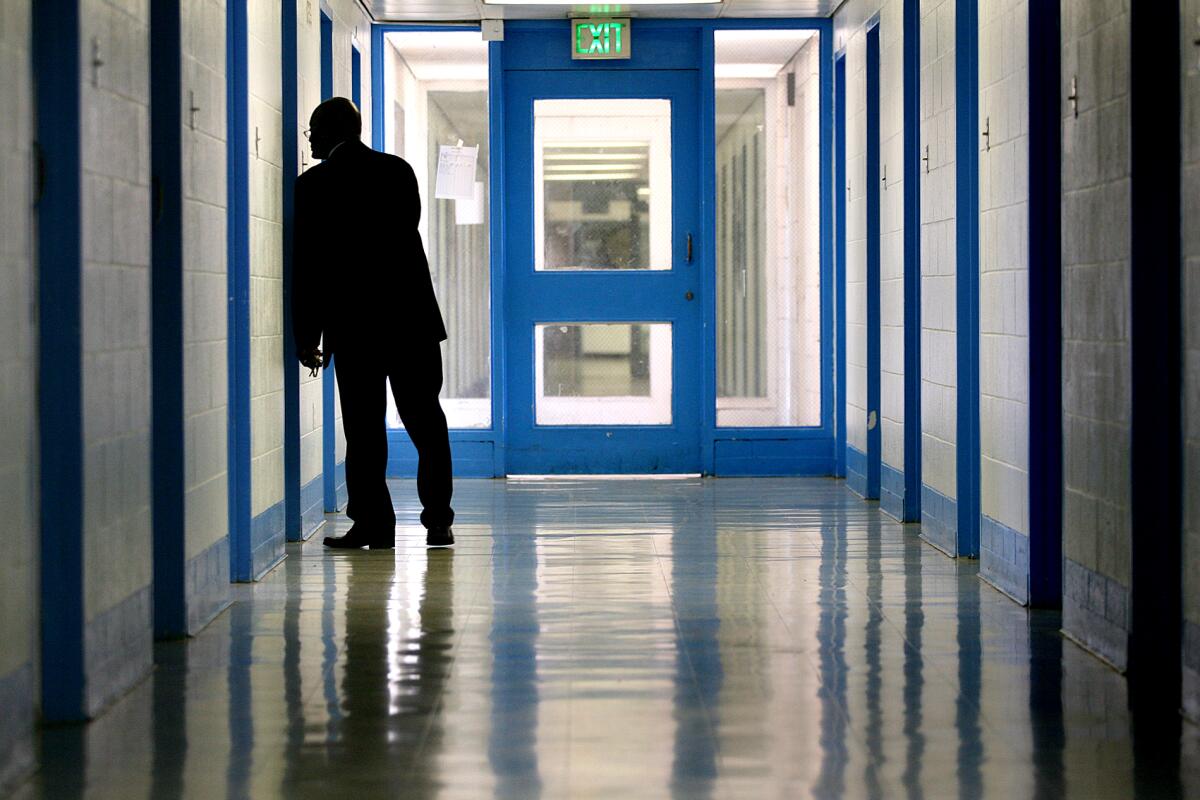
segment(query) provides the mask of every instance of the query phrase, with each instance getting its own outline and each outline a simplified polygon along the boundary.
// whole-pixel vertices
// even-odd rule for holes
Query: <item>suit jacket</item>
[[[406,160],[375,151],[356,141],[346,141],[327,158],[298,177],[295,186],[294,248],[292,298],[293,332],[298,352],[317,348],[323,335],[326,356],[346,346],[357,349],[400,348],[408,341],[441,341],[447,338],[418,228],[421,206],[415,174]]]

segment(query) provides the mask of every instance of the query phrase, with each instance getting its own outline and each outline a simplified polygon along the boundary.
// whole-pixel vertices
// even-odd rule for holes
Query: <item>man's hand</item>
[[[317,348],[302,351],[298,354],[301,364],[310,370],[310,377],[315,377],[319,374],[319,370],[323,364],[323,358],[321,350]]]

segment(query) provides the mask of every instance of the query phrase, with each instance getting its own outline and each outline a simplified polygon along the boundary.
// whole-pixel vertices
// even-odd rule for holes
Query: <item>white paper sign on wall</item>
[[[469,200],[459,198],[455,202],[455,211],[456,217],[455,221],[457,225],[477,225],[483,223],[484,197],[484,185],[482,181],[474,181],[473,197]]]
[[[439,147],[435,189],[435,199],[473,200],[476,168],[479,145],[463,147],[460,140],[457,146],[443,145]]]

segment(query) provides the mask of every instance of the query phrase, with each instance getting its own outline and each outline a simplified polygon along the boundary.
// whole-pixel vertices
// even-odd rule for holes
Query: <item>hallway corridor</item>
[[[288,546],[288,558],[261,583],[236,586],[234,605],[192,640],[156,644],[156,671],[92,725],[42,730],[41,770],[16,797],[455,798],[1147,797],[1197,796],[1198,731],[1171,714],[1134,741],[1124,678],[1058,634],[1058,615],[1024,610],[976,578],[975,562],[949,559],[830,479],[726,480],[460,481],[456,550],[426,550],[420,538],[413,484],[398,480],[392,489],[408,544],[392,551],[329,552],[316,539]]]

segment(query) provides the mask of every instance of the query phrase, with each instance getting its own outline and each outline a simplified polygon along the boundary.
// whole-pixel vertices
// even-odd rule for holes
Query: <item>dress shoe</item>
[[[364,547],[371,549],[392,549],[395,545],[395,535],[394,528],[381,528],[368,530],[358,525],[353,525],[343,537],[325,537],[323,543],[326,547],[341,549],[356,549]]]
[[[436,527],[427,529],[427,547],[448,547],[454,545],[454,538],[451,527]]]

